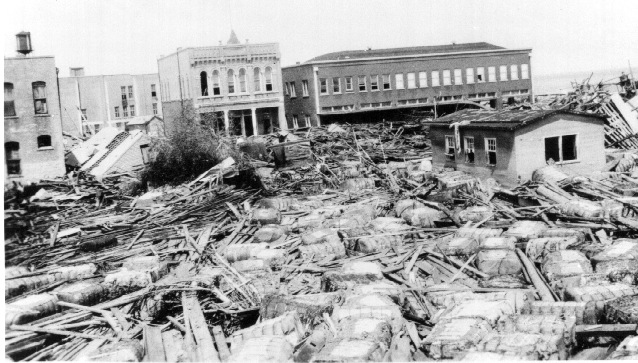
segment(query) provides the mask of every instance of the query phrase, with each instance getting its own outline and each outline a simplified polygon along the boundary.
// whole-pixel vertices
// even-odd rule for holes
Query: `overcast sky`
[[[242,42],[279,42],[284,66],[328,52],[351,49],[382,48],[473,42],[486,42],[510,48],[532,48],[532,66],[536,75],[554,73],[628,68],[628,60],[635,69],[638,64],[638,1],[542,1],[454,1],[352,0],[282,1],[260,0],[247,1],[179,0],[57,0],[15,0],[10,6],[4,1],[4,55],[15,55],[15,33],[23,30],[31,32],[34,55],[54,55],[62,76],[68,76],[68,67],[85,66],[86,75],[126,73],[157,73],[157,57],[175,51],[177,47],[217,45],[220,40],[226,42],[232,27]]]

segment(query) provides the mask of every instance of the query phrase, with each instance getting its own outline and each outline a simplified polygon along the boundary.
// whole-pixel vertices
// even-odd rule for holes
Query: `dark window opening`
[[[445,136],[445,150],[446,160],[451,161],[455,161],[455,146],[454,137],[452,136]]]
[[[545,139],[545,159],[547,163],[551,160],[555,162],[559,162],[560,158],[559,137],[550,137]]]
[[[156,92],[156,86],[155,84],[151,84],[151,96],[153,97],[157,97]]]
[[[268,92],[273,91],[273,84],[272,69],[269,67],[268,66],[265,70],[265,90]]]
[[[35,114],[47,114],[48,112],[46,94],[46,82],[33,82],[32,85],[34,104]]]
[[[213,89],[213,95],[220,95],[221,93],[220,82],[219,75],[218,71],[214,71],[212,75]]]
[[[577,154],[576,135],[562,135],[562,141],[563,161],[577,160]]]
[[[497,161],[496,148],[496,139],[492,138],[487,138],[485,139],[486,145],[486,154],[487,164],[490,165],[496,165]]]
[[[13,90],[13,84],[11,83],[4,83],[4,116],[16,116],[14,99]]]
[[[19,152],[19,142],[5,142],[5,153],[7,169],[7,173],[10,175],[17,175],[21,174],[21,170]]]
[[[207,73],[204,71],[200,73],[200,81],[201,95],[204,96],[208,96],[208,86]]]
[[[545,159],[548,163],[550,159],[556,162],[560,162],[577,160],[578,156],[577,149],[577,139],[576,135],[564,135],[562,136],[545,138]]]
[[[52,146],[51,137],[50,135],[41,135],[37,137],[38,148],[50,147]]]
[[[150,162],[149,155],[149,149],[150,149],[148,144],[143,144],[145,145],[140,145],[140,149],[142,156],[142,160],[144,164],[148,164]]]

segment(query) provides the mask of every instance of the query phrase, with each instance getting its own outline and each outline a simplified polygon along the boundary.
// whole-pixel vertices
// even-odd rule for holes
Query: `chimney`
[[[296,65],[300,65],[301,64],[299,60],[298,62],[297,60]]]
[[[30,35],[30,32],[24,32],[24,31],[17,34],[16,33],[17,48],[17,52],[22,54],[25,56],[33,51],[32,47]]]
[[[70,67],[70,77],[80,77],[85,75],[84,68],[82,67]]]

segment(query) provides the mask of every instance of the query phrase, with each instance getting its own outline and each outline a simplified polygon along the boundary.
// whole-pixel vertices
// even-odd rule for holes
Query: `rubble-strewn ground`
[[[540,359],[638,359],[638,198],[637,154],[625,150],[608,154],[608,169],[585,176],[567,176],[552,165],[537,171],[532,180],[511,190],[457,171],[432,171],[426,125],[420,123],[393,122],[370,126],[332,125],[292,133],[279,145],[279,134],[255,138],[241,148],[251,155],[264,189],[239,189],[225,183],[232,174],[232,160],[179,187],[155,189],[137,197],[135,180],[122,175],[99,182],[81,174],[80,179],[44,181],[32,191],[9,191],[5,198],[6,328],[5,351],[13,360],[180,361],[368,361]],[[271,149],[275,159],[266,158],[259,140]]]

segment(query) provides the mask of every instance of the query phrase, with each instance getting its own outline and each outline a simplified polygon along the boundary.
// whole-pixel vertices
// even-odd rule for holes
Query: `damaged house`
[[[148,135],[139,130],[134,130],[130,132],[124,131],[118,131],[116,128],[110,127],[101,130],[95,136],[74,148],[67,156],[66,161],[68,165],[78,167],[82,171],[90,173],[100,180],[106,175],[130,172],[149,162],[150,158],[149,153],[150,148]]]
[[[605,118],[601,115],[555,110],[529,110],[491,111],[466,109],[437,119],[430,124],[430,134],[432,143],[434,168],[452,168],[472,174],[483,179],[493,178],[505,185],[511,186],[531,178],[533,171],[552,162],[571,173],[582,174],[601,169],[605,166],[604,131]]]

